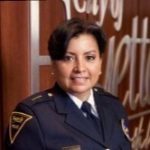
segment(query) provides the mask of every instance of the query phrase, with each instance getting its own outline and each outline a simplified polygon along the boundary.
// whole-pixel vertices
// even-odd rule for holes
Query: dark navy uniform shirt
[[[6,138],[6,150],[130,150],[131,148],[130,140],[128,132],[127,121],[127,117],[125,112],[117,97],[113,96],[99,88],[94,88],[94,97],[97,108],[98,114],[100,118],[101,128],[102,132],[100,134],[89,125],[86,119],[81,111],[72,101],[69,97],[62,89],[57,86],[56,85],[53,89],[47,90],[36,94],[28,98],[19,104],[16,108],[12,113],[10,118],[10,122],[8,132]]]

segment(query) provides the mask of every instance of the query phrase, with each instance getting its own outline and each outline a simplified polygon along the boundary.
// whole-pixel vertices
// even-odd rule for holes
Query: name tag
[[[75,145],[71,146],[63,147],[62,150],[81,150],[81,149],[80,145]]]

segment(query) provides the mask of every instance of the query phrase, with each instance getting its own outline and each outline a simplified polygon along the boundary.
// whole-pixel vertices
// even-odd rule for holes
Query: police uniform
[[[110,94],[99,88],[93,88],[94,93],[94,97],[100,119],[101,125],[101,135],[96,130],[92,130],[88,124],[80,109],[77,108],[77,107],[66,93],[57,85],[53,88],[36,94],[28,98],[24,101],[20,103],[12,113],[10,119],[8,133],[6,137],[6,150],[131,150],[130,138],[128,133],[127,122],[127,118],[123,108],[118,99]]]

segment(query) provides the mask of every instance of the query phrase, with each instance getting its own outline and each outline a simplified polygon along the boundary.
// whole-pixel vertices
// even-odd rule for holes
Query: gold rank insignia
[[[9,126],[9,135],[11,143],[12,144],[15,140],[21,130],[27,122],[31,119],[32,119],[32,116],[21,112],[12,112],[10,119]]]
[[[129,134],[129,130],[126,124],[125,119],[121,119],[121,123],[122,129],[125,135],[129,141],[133,141],[132,140]]]

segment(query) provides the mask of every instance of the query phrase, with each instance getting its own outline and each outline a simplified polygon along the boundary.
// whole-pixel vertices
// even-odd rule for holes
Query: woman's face
[[[71,39],[68,46],[64,59],[56,61],[53,62],[53,67],[56,78],[56,80],[60,87],[66,91],[74,95],[79,98],[79,99],[84,100],[89,96],[90,90],[96,83],[101,73],[101,63],[102,61],[100,56],[99,51],[98,45],[95,38],[92,35],[88,34],[82,34],[78,36]]]

